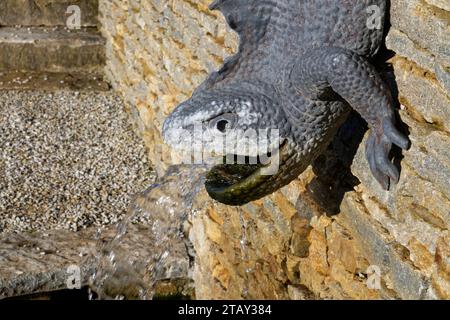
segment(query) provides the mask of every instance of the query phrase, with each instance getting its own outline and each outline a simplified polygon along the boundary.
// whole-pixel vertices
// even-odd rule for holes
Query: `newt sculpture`
[[[219,71],[212,73],[207,79],[193,94],[191,98],[177,107],[164,123],[163,134],[167,143],[176,146],[178,140],[173,138],[179,128],[191,132],[199,124],[206,134],[227,134],[230,130],[267,129],[278,129],[280,136],[279,154],[279,170],[270,176],[262,174],[263,164],[259,162],[246,165],[232,164],[218,165],[209,172],[206,183],[206,188],[211,197],[225,204],[240,205],[267,195],[288,184],[307,168],[315,158],[325,150],[353,107],[367,122],[371,131],[366,144],[366,157],[373,175],[386,191],[399,180],[399,172],[388,156],[393,144],[407,150],[410,143],[407,137],[397,130],[395,123],[394,102],[390,90],[370,62],[382,46],[387,9],[387,0],[217,0],[211,4],[210,9],[217,9],[222,12],[231,28],[237,32],[240,38],[239,52],[227,60]]]

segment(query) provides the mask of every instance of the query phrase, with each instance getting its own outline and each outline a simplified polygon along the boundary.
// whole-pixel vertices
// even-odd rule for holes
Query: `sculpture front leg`
[[[394,102],[390,90],[373,67],[366,59],[351,51],[341,48],[329,47],[310,50],[297,60],[290,79],[301,94],[311,99],[328,99],[329,89],[349,103],[351,107],[355,110],[367,121],[371,131],[370,136],[366,144],[366,156],[371,170],[374,176],[384,189],[388,190],[391,183],[397,183],[399,179],[399,171],[388,157],[393,144],[403,149],[408,149],[410,144],[408,138],[396,129],[395,125]]]

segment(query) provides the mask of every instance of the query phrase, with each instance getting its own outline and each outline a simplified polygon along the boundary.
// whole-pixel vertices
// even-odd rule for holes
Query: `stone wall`
[[[395,79],[398,86],[402,121],[408,126],[413,147],[402,155],[401,183],[389,192],[382,191],[371,175],[363,153],[364,126],[358,116],[352,116],[328,150],[316,163],[295,181],[275,194],[240,208],[227,207],[209,200],[204,192],[198,196],[199,210],[190,219],[190,237],[196,253],[193,275],[197,298],[259,298],[292,299],[327,298],[335,299],[426,298],[450,299],[450,236],[448,230],[450,221],[450,14],[448,0],[392,0],[392,26],[386,45],[397,53],[390,61],[392,66],[384,71],[387,80]],[[163,120],[177,104],[187,98],[198,84],[228,56],[237,49],[237,38],[225,25],[223,17],[207,10],[208,0],[193,1],[189,0],[100,0],[100,18],[107,41],[107,73],[114,87],[123,94],[138,131],[148,146],[150,158],[158,172],[163,173],[168,164],[168,149],[163,145],[160,133]],[[376,273],[379,268],[382,285],[376,287]]]

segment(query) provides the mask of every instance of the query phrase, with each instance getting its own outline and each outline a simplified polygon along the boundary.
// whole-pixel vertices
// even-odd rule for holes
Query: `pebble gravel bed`
[[[147,159],[145,147],[140,139],[135,135],[121,100],[116,94],[109,92],[85,92],[63,91],[56,92],[20,91],[0,91],[0,232],[16,232],[66,229],[74,231],[92,226],[104,226],[118,222],[125,213],[133,195],[144,190],[154,182],[154,174]]]

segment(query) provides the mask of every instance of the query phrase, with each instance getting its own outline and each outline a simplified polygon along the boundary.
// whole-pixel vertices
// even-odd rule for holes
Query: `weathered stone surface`
[[[1,236],[0,259],[0,299],[10,297],[57,290],[66,289],[68,276],[67,268],[72,265],[80,266],[81,270],[82,284],[86,284],[93,270],[91,265],[82,264],[83,257],[92,252],[95,247],[95,230],[76,233],[63,231],[41,234],[5,234]]]
[[[392,28],[388,35],[386,39],[386,45],[392,50],[404,57],[407,56],[411,59],[422,68],[427,70],[433,72],[436,64],[436,59],[429,51],[422,48],[417,45],[404,33],[396,29]]]
[[[395,0],[391,2],[391,23],[394,28],[404,33],[418,46],[428,51],[435,56],[438,61],[446,66],[450,66],[450,12],[440,9],[420,0]]]
[[[450,251],[449,247],[450,239],[448,233],[438,241],[437,246],[435,259],[436,267],[432,277],[432,282],[436,291],[437,295],[446,300],[450,299]]]
[[[426,0],[426,2],[437,7],[445,10],[450,11],[450,3],[446,0]]]
[[[436,67],[435,71],[436,73],[436,77],[445,90],[445,91],[450,92],[450,67],[446,67],[438,64]]]
[[[67,13],[68,6],[75,5],[80,8],[81,18],[81,26],[97,26],[98,4],[98,0],[2,0],[0,4],[0,26],[65,26],[70,14]]]
[[[422,299],[427,297],[428,286],[426,280],[420,272],[414,268],[408,260],[409,256],[404,256],[403,248],[396,243],[395,238],[367,214],[367,211],[373,214],[376,209],[374,208],[365,209],[355,194],[349,194],[344,201],[340,218],[344,220],[354,235],[359,238],[359,241],[362,245],[365,253],[373,264],[379,266],[382,270],[382,274],[391,282],[392,288],[402,299]]]
[[[420,122],[425,122],[434,126],[439,130],[450,131],[450,95],[436,80],[435,76],[420,68],[415,64],[402,57],[397,56],[391,61],[395,70],[396,81],[399,92],[399,101],[407,110],[411,116]]]
[[[96,72],[101,73],[105,59],[104,50],[104,41],[100,34],[94,29],[87,29],[72,31],[63,29],[33,28],[0,28],[0,71],[34,71],[57,72]]]
[[[436,57],[427,50],[422,48],[416,44],[402,32],[395,29],[392,29],[386,40],[387,46],[398,54],[411,60],[416,63],[419,67],[436,75],[436,79],[446,92],[450,92],[450,67],[442,65]]]
[[[101,236],[97,237],[97,229],[92,228],[76,232],[57,230],[46,232],[15,234],[0,234],[0,299],[61,290],[67,289],[70,274],[68,270],[70,266],[80,267],[81,285],[86,286],[97,266],[95,257],[98,257],[103,244],[115,236],[117,232],[116,228],[110,226],[102,231]],[[188,272],[189,264],[189,258],[186,252],[184,243],[180,239],[180,243],[175,244],[167,262],[170,266],[157,281],[155,295],[168,297],[174,294],[182,293],[188,286],[189,276]],[[135,225],[130,227],[127,237],[121,241],[120,250],[133,252],[133,259],[145,260],[151,249],[147,244],[149,229]]]
[[[335,140],[329,152],[295,181],[273,195],[240,208],[227,207],[208,200],[206,192],[198,196],[198,208],[190,220],[190,238],[196,252],[193,274],[197,297],[207,299],[305,299],[314,298],[337,299],[448,299],[449,287],[448,231],[450,220],[450,157],[449,153],[450,113],[448,78],[450,52],[449,11],[444,0],[392,0],[391,20],[393,25],[388,38],[388,47],[398,53],[391,61],[399,91],[399,99],[402,105],[401,118],[409,128],[412,148],[403,154],[401,181],[388,192],[382,190],[371,175],[364,154],[364,128],[359,122],[349,122],[343,134]],[[177,103],[189,96],[194,88],[236,48],[236,36],[225,26],[223,18],[206,10],[209,0],[195,2],[185,0],[165,1],[104,1],[100,3],[102,31],[107,40],[107,73],[115,88],[123,93],[137,127],[149,147],[150,160],[161,173],[171,161],[168,150],[162,143],[160,132],[162,122]],[[380,287],[372,287],[370,270],[378,266],[381,270]]]

